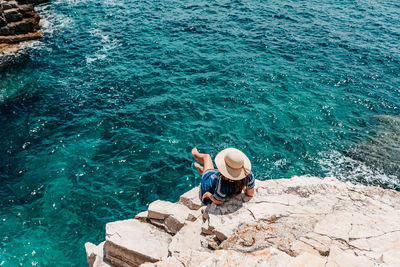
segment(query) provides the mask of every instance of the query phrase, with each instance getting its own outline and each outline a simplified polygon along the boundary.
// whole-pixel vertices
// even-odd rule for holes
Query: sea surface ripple
[[[156,199],[177,201],[180,194],[198,184],[201,178],[193,169],[190,151],[193,146],[214,156],[221,149],[232,146],[242,149],[251,159],[257,179],[272,179],[306,174],[321,176],[333,175],[343,180],[400,190],[400,3],[394,0],[370,1],[365,0],[321,1],[272,0],[162,1],[95,0],[91,1],[57,0],[37,8],[44,20],[44,38],[34,44],[11,65],[0,70],[0,266],[85,266],[84,242],[98,243],[104,239],[105,223],[112,221],[131,218]]]

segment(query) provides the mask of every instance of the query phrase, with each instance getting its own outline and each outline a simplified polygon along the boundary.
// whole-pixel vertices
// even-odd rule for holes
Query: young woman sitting
[[[201,199],[204,205],[212,203],[219,205],[224,203],[228,195],[241,193],[243,189],[247,196],[254,196],[255,177],[251,171],[251,163],[247,156],[241,151],[235,148],[227,148],[218,153],[215,158],[216,170],[214,167],[211,156],[208,154],[203,154],[199,153],[196,147],[192,149],[192,154],[195,160],[199,162],[194,164],[200,175],[202,175],[201,188]]]

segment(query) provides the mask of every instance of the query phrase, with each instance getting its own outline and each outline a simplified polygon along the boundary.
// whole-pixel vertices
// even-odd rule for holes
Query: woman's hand
[[[202,197],[202,199],[203,203],[205,199],[208,198],[217,205],[222,205],[224,202],[217,200],[216,200],[210,192],[205,192]]]
[[[245,193],[246,195],[250,197],[254,196],[254,188],[248,189],[246,186]]]
[[[209,192],[205,192],[202,197],[202,198],[203,203],[206,198],[209,198],[213,195]]]

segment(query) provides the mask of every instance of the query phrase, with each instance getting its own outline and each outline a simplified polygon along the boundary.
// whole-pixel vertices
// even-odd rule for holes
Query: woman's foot
[[[199,174],[202,175],[204,170],[203,166],[196,162],[195,161],[194,165],[198,171]]]
[[[202,167],[201,168],[202,171],[200,173],[200,169],[196,167],[199,171],[200,174],[203,174],[203,171],[205,171],[209,169],[214,169],[214,167],[211,156],[208,154],[200,154],[196,147],[194,147],[191,152],[195,160],[199,162],[200,164],[198,165]]]
[[[191,152],[195,160],[199,161],[200,155],[200,154],[197,149],[198,148],[194,147]]]

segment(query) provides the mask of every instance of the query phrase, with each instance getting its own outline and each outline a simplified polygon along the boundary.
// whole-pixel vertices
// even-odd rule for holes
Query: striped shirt
[[[233,182],[228,180],[223,180],[217,169],[209,169],[203,174],[201,184],[201,196],[203,196],[205,192],[209,192],[213,195],[216,200],[224,202],[227,196],[231,194],[240,193],[244,187],[236,188],[235,185],[238,181]],[[248,189],[252,189],[255,185],[255,180],[254,175],[251,171],[244,179],[244,183],[243,186],[247,186]],[[206,204],[210,204],[212,201],[208,198],[202,203]]]

